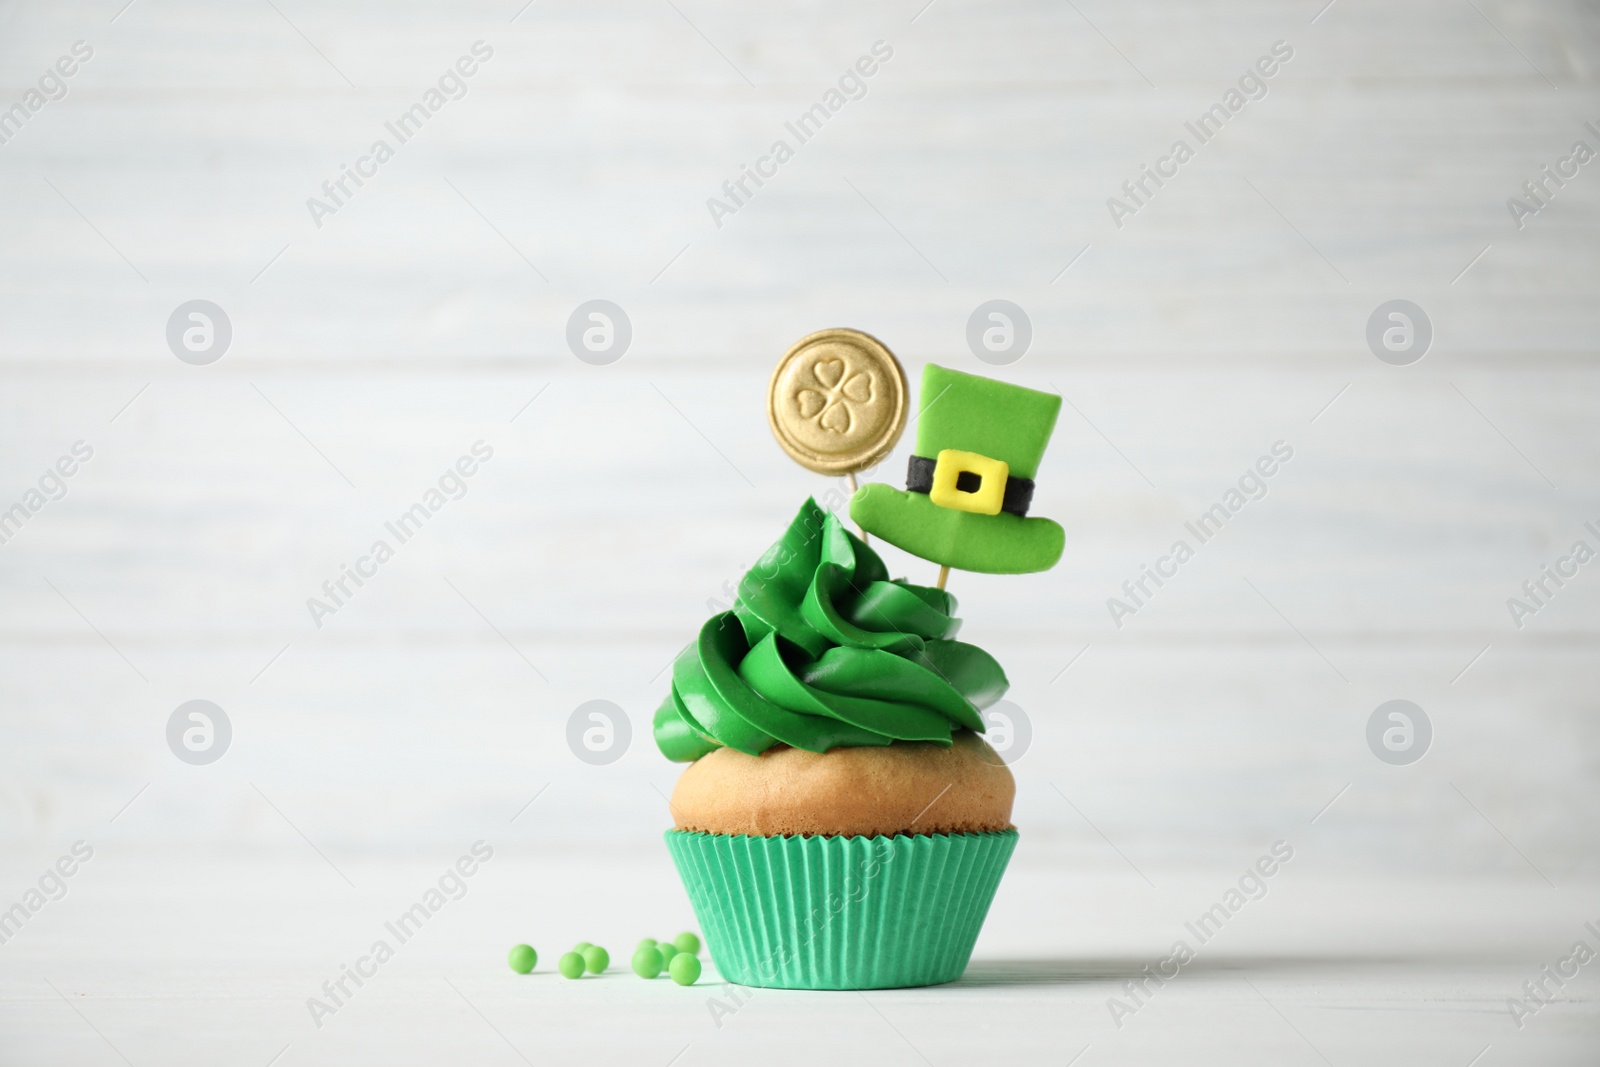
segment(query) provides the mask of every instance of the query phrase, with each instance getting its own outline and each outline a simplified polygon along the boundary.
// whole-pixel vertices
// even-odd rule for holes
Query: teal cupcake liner
[[[725,979],[745,986],[824,990],[845,990],[921,986],[953,981],[963,973],[1018,836],[1017,832],[861,837],[770,837],[695,833],[668,830],[665,840],[686,888],[716,967]]]

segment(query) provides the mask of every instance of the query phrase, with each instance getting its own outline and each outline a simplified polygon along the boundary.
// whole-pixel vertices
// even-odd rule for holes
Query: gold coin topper
[[[907,384],[902,367],[887,347],[869,335],[852,329],[838,328],[815,332],[796,343],[782,356],[771,378],[768,401],[769,424],[780,445],[793,460],[816,473],[836,475],[852,473],[873,466],[890,453],[904,429],[907,416]]]

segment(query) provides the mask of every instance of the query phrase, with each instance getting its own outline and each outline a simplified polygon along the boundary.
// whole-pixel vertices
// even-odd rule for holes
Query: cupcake
[[[956,601],[945,589],[891,578],[880,556],[835,517],[807,499],[779,541],[743,576],[734,608],[712,616],[674,663],[671,689],[654,717],[654,738],[666,758],[689,764],[674,789],[667,842],[721,975],[742,985],[810,989],[860,989],[928,985],[955,980],[963,972],[1018,836],[1010,821],[1015,788],[1011,772],[983,738],[982,710],[1001,698],[1009,682],[993,656],[957,639]],[[996,388],[1059,402],[1059,398],[995,382],[928,367],[942,377],[933,393],[957,392],[943,418],[921,419],[906,495],[885,486],[864,486],[852,503],[852,516],[869,531],[939,563],[1017,574],[1027,553],[1048,568],[1060,554],[1060,527],[1000,510],[1021,491],[1005,483],[1008,464],[1020,460],[1030,479],[1038,457],[1007,456],[994,437],[957,431],[984,414],[982,399]],[[994,499],[994,517],[1055,527],[1054,541],[1033,526],[1013,544],[985,525],[974,550],[967,522],[986,513],[934,501],[932,507],[957,517],[957,529],[930,535],[922,504],[897,499],[929,495],[918,459],[932,453],[931,485]],[[1034,445],[1042,453],[1056,410],[1046,403],[1049,417]],[[1015,411],[1005,432],[1017,439]]]

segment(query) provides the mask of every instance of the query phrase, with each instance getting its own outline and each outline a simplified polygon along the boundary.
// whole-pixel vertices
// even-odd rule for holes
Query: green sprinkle
[[[694,984],[701,975],[702,967],[698,958],[690,952],[681,952],[672,959],[669,968],[669,974],[673,981],[680,985],[686,986]]]
[[[671,941],[660,941],[656,947],[661,954],[665,965],[669,965],[672,958],[680,952],[677,946]]]
[[[528,944],[518,944],[512,947],[508,955],[508,961],[512,970],[519,974],[527,974],[531,972],[537,963],[537,952]]]
[[[576,979],[582,977],[585,972],[586,966],[584,957],[576,951],[571,951],[561,956],[558,962],[558,970],[565,977],[569,979]]]
[[[610,960],[608,952],[602,947],[592,945],[583,951],[582,958],[589,973],[594,974],[601,974],[608,968]]]
[[[678,935],[674,942],[678,951],[697,955],[701,947],[700,937],[691,932],[683,932]]]
[[[660,950],[651,945],[641,945],[632,957],[631,966],[635,974],[642,978],[649,979],[655,978],[663,971],[664,963]]]
[[[586,941],[580,941],[573,947],[573,951],[581,954],[591,948],[592,944]]]

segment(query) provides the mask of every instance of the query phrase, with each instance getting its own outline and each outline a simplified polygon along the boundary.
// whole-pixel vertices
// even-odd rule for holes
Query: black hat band
[[[1025,517],[1030,506],[1035,484],[1033,480],[1009,475],[1005,486],[1001,510],[1019,517]],[[936,459],[912,455],[908,461],[907,491],[928,494],[932,488]],[[977,480],[980,476],[964,471],[958,478],[957,488],[964,492],[975,492],[979,486],[963,484],[969,479]]]

